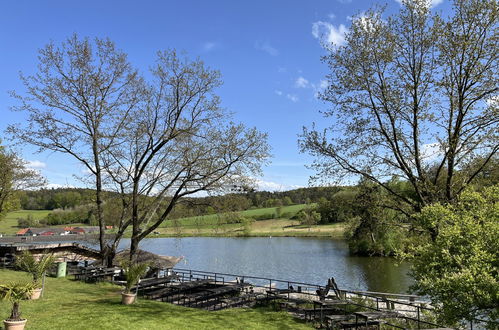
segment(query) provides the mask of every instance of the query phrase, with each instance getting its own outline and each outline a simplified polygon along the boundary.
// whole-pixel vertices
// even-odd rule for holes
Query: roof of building
[[[24,229],[20,229],[16,234],[18,235],[22,235],[26,234],[26,232],[30,229],[28,228],[22,228]]]

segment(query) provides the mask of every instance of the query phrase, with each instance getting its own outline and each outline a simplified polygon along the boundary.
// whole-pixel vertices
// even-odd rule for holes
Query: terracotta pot
[[[122,296],[122,304],[127,305],[131,304],[135,302],[136,294],[128,293],[124,293],[123,291]]]
[[[24,320],[18,321],[14,321],[4,320],[4,326],[5,330],[23,330],[27,321],[25,318]]]
[[[36,300],[40,298],[42,290],[42,288],[36,288],[38,289],[34,289],[30,297],[31,300]]]

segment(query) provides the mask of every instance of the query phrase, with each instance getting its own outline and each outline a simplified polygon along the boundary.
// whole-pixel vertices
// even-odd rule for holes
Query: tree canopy
[[[456,204],[446,206],[439,204],[424,207],[419,217],[422,226],[429,226],[438,228],[439,234],[435,241],[421,246],[417,248],[413,266],[413,275],[416,281],[414,288],[419,294],[428,295],[444,320],[451,323],[478,318],[486,320],[498,320],[499,314],[499,185],[488,187],[481,192],[469,191],[463,193]]]
[[[318,171],[317,179],[324,180],[361,177],[381,186],[395,198],[392,206],[409,213],[435,202],[451,202],[477,178],[490,161],[496,157],[499,149],[498,30],[498,6],[497,1],[455,0],[453,14],[449,18],[431,13],[428,0],[404,1],[400,13],[385,18],[383,8],[376,7],[353,19],[344,45],[326,45],[330,53],[323,58],[330,70],[328,77],[329,87],[320,95],[323,100],[332,106],[325,114],[332,126],[324,129],[315,125],[304,129],[300,140],[301,150],[316,157],[313,167]],[[386,183],[394,177],[409,182],[414,192],[414,197],[401,194]]]
[[[38,171],[29,168],[26,161],[19,157],[13,151],[7,150],[4,146],[0,145],[0,218],[7,212],[11,210],[16,209],[19,203],[19,192],[24,189],[36,188],[42,186],[45,181]]]

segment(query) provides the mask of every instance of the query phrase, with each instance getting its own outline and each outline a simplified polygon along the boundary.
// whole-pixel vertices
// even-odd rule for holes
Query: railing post
[[[420,307],[418,304],[417,309],[417,315],[418,325],[418,329],[420,329]]]

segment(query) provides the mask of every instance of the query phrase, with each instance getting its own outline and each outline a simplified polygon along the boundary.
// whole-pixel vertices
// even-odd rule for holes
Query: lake
[[[406,293],[409,286],[412,282],[407,273],[410,266],[406,263],[401,264],[392,258],[374,257],[358,257],[349,255],[347,243],[343,239],[320,238],[277,237],[222,238],[209,237],[189,237],[185,238],[154,238],[144,239],[141,243],[140,248],[160,255],[184,256],[184,260],[176,267],[197,270],[263,277],[324,285],[329,277],[334,277],[340,289],[402,293]],[[123,242],[122,248],[128,243]]]

